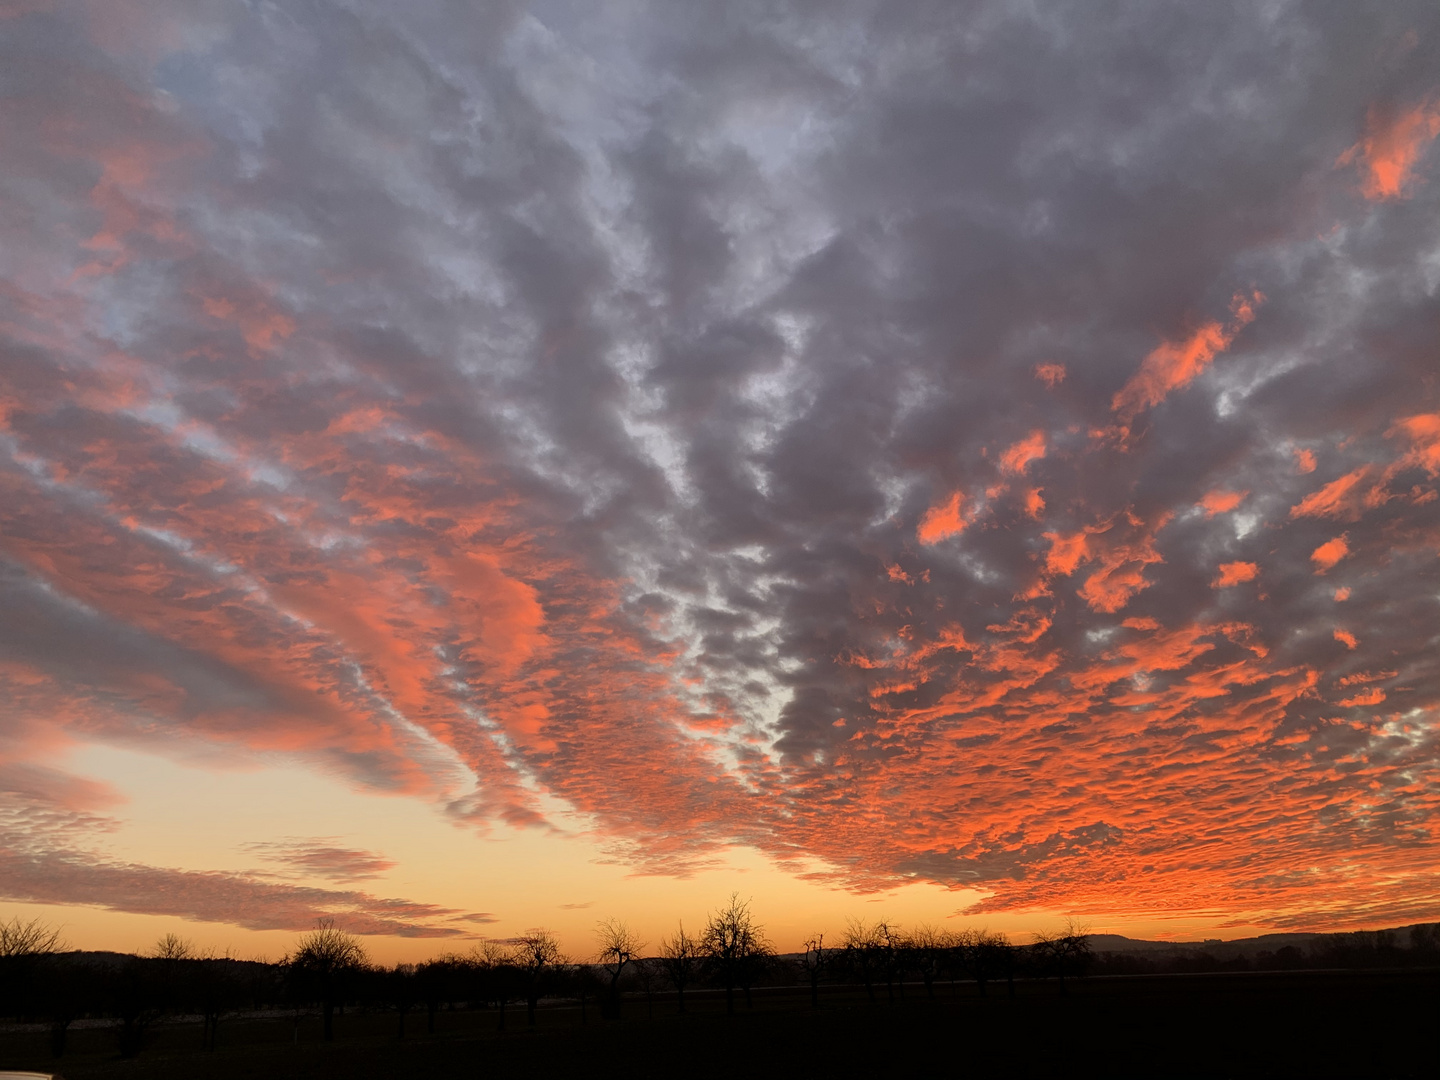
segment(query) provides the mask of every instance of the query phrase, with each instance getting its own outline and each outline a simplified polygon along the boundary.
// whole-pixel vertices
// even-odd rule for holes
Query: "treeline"
[[[1016,979],[1050,979],[1062,994],[1069,980],[1089,974],[1133,974],[1174,969],[1167,966],[1200,958],[1094,954],[1084,928],[1073,925],[1022,945],[983,930],[945,931],[924,925],[907,933],[891,923],[852,921],[836,939],[817,932],[797,954],[778,955],[745,902],[735,897],[693,934],[681,927],[652,947],[615,919],[597,924],[595,952],[583,958],[565,956],[555,935],[542,928],[421,963],[387,967],[371,963],[359,938],[327,921],[299,938],[293,951],[276,963],[198,954],[185,940],[167,934],[147,956],[61,952],[58,933],[38,921],[0,923],[0,1016],[49,1026],[52,1054],[64,1055],[69,1027],[81,1018],[109,1020],[121,1056],[140,1054],[157,1023],[183,1018],[199,1022],[199,1046],[215,1049],[224,1020],[260,1013],[291,1018],[298,1042],[302,1018],[319,1016],[323,1039],[334,1038],[334,1016],[348,1008],[392,1015],[396,1038],[404,1039],[420,1022],[433,1033],[438,1012],[456,1009],[488,1010],[499,1030],[522,1019],[532,1026],[541,1002],[568,1003],[587,1021],[592,1009],[604,1017],[617,1017],[627,995],[652,1015],[662,994],[666,1010],[687,1010],[686,994],[704,988],[723,992],[727,1012],[751,1003],[756,987],[807,987],[811,1005],[819,1007],[823,987],[841,984],[862,989],[870,1001],[937,992],[937,987],[973,984],[982,995],[1000,983],[1013,995]],[[1337,935],[1316,941],[1294,966],[1398,966],[1440,963],[1440,926],[1416,927],[1405,949],[1393,934]]]
[[[1323,970],[1399,969],[1440,966],[1440,924],[1417,924],[1400,933],[1394,930],[1366,931],[1320,935],[1300,945],[1290,944],[1272,949],[1252,946],[1242,951],[1218,942],[1215,946],[1178,946],[1162,952],[1101,952],[1094,957],[1089,973],[1096,975],[1195,974],[1227,972]]]

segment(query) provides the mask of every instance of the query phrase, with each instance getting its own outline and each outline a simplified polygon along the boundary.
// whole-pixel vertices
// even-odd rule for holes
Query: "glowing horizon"
[[[363,934],[377,958],[414,960],[543,924],[579,956],[597,919],[624,918],[650,942],[742,893],[783,950],[852,916],[1028,933],[1075,915],[1098,932],[1180,937],[1382,927],[1439,919],[1440,709],[1440,15],[1418,3],[1387,15],[1132,13],[1122,31],[1063,8],[984,5],[940,19],[904,4],[808,15],[777,5],[742,16],[704,7],[322,5],[282,17],[240,3],[0,0],[9,99],[0,119],[0,336],[0,917],[40,915],[84,948],[143,949],[165,932],[272,958],[322,916]]]

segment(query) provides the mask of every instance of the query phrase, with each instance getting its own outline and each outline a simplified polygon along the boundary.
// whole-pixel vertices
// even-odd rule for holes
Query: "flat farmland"
[[[495,1008],[441,1010],[430,1034],[423,1009],[408,1014],[402,1040],[395,1012],[349,1010],[336,1019],[336,1039],[325,1044],[316,1016],[231,1017],[221,1025],[218,1050],[202,1051],[199,1023],[158,1024],[138,1058],[118,1058],[113,1029],[74,1029],[65,1058],[51,1059],[45,1030],[0,1033],[0,1067],[57,1071],[68,1080],[224,1080],[232,1078],[437,1078],[505,1076],[668,1077],[911,1075],[1064,1076],[1436,1076],[1440,1070],[1434,1019],[1440,1014],[1440,971],[1399,972],[1310,972],[1093,978],[1068,981],[1063,994],[1055,981],[1017,981],[1013,997],[1002,982],[981,997],[972,984],[937,985],[933,999],[913,983],[892,999],[878,986],[873,1005],[859,986],[823,986],[819,1009],[810,1007],[808,988],[764,988],[726,1016],[723,993],[688,993],[683,1015],[672,994],[628,997],[619,1020],[601,1020],[598,1008],[566,1002],[541,1007],[535,1027],[527,1027],[523,1007],[508,1009],[502,1031]]]

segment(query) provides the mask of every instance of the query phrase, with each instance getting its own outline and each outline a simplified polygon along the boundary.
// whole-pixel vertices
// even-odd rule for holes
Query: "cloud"
[[[1216,489],[1206,493],[1197,504],[1205,510],[1207,517],[1212,517],[1217,514],[1229,512],[1237,508],[1250,493],[1246,491],[1235,492]]]
[[[1048,388],[1053,389],[1066,379],[1067,371],[1065,365],[1056,363],[1041,363],[1034,368],[1035,377],[1044,383]]]
[[[1312,552],[1310,557],[1316,568],[1314,573],[1323,574],[1332,568],[1351,553],[1348,543],[1348,536],[1343,534],[1327,541],[1319,546]]]
[[[1412,182],[1415,168],[1421,156],[1440,131],[1440,102],[1431,101],[1402,108],[1381,104],[1372,105],[1367,112],[1364,137],[1344,152],[1336,162],[1337,167],[1358,164],[1363,172],[1362,192],[1366,199],[1383,201],[1404,198]]]
[[[1030,463],[1044,458],[1046,451],[1046,436],[1042,430],[1036,430],[1007,448],[1001,455],[1000,459],[1002,472],[1017,475],[1021,475],[1025,473]]]
[[[1229,563],[1220,564],[1217,575],[1212,584],[1212,588],[1225,588],[1245,582],[1254,580],[1260,571],[1256,563],[1238,561]]]
[[[1308,495],[1290,510],[1290,517],[1321,517],[1353,521],[1358,519],[1366,506],[1374,504],[1376,488],[1366,483],[1373,479],[1374,469],[1369,466],[1362,466],[1327,484],[1320,489]]]
[[[365,892],[324,889],[271,882],[252,875],[175,869],[118,861],[73,850],[55,849],[20,851],[0,846],[0,896],[7,900],[30,903],[77,904],[136,914],[172,916],[192,920],[227,923],[248,929],[303,931],[328,918],[353,933],[418,938],[441,938],[465,935],[467,931],[438,924],[460,915],[467,921],[491,922],[493,917],[461,913],[431,904],[374,896]]]
[[[1417,919],[1432,895],[1439,673],[1429,581],[1440,553],[1433,253],[1440,244],[1440,187],[1422,182],[1431,113],[1373,103],[1435,101],[1440,17],[1429,4],[1259,12],[1202,5],[1141,8],[1101,21],[1062,5],[980,4],[937,20],[924,4],[765,7],[742,18],[707,5],[458,8],[426,2],[294,8],[283,21],[244,5],[124,4],[6,12],[6,183],[0,242],[0,779],[7,788],[5,878],[30,897],[307,927],[317,912],[351,912],[374,928],[454,930],[469,914],[284,877],[364,881],[387,861],[370,839],[264,838],[271,876],[132,866],[84,853],[86,832],[118,827],[124,804],[63,763],[86,744],[121,745],[218,769],[283,758],[382,796],[424,800],[469,829],[556,827],[558,807],[581,816],[610,856],[642,873],[689,874],[738,844],[858,890],[920,879],[985,891],[984,909],[1183,913],[1268,922]],[[1345,146],[1374,202],[1355,200],[1334,160]],[[1224,587],[1244,567],[1263,568],[1263,589]],[[52,849],[18,851],[12,838],[40,830]],[[1334,638],[1339,600],[1353,649]]]
[[[955,490],[943,503],[939,503],[927,509],[920,519],[916,534],[922,544],[932,545],[959,534],[964,530],[967,524],[962,514],[963,493]]]
[[[1265,299],[1257,290],[1249,295],[1237,293],[1231,301],[1231,322],[1222,325],[1219,321],[1208,321],[1180,340],[1163,342],[1146,355],[1139,369],[1113,397],[1111,407],[1123,424],[1128,424],[1142,411],[1163,402],[1171,391],[1186,387],[1210,366],[1216,356],[1229,348],[1239,330],[1254,320],[1256,307]]]
[[[291,838],[280,841],[257,842],[245,845],[242,850],[255,855],[294,876],[315,877],[346,883],[382,876],[396,865],[393,861],[373,852],[337,846],[334,838]]]

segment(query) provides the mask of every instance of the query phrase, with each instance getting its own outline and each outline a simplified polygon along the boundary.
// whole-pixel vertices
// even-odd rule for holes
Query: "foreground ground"
[[[1055,983],[1019,983],[1012,998],[1001,984],[982,999],[971,986],[939,987],[932,1001],[915,985],[891,1005],[881,989],[875,1006],[856,988],[826,987],[820,1010],[810,1009],[807,990],[772,990],[756,994],[754,1008],[726,1017],[720,995],[687,995],[691,1010],[681,1016],[670,998],[627,1000],[623,1020],[602,1022],[592,1006],[583,1022],[578,1007],[542,1008],[535,1029],[526,1029],[523,1010],[510,1010],[507,1031],[497,1032],[493,1010],[442,1012],[428,1035],[423,1013],[410,1015],[405,1041],[397,1040],[395,1014],[350,1014],[338,1018],[335,1043],[320,1042],[318,1019],[233,1019],[222,1025],[218,1051],[201,1052],[199,1025],[177,1024],[158,1028],[149,1047],[135,1060],[119,1060],[110,1030],[77,1030],[64,1060],[50,1059],[44,1033],[0,1032],[0,1068],[56,1070],[68,1080],[152,1080],[462,1078],[518,1076],[732,1077],[762,1075],[815,1076],[998,1075],[1009,1076],[1335,1076],[1432,1077],[1440,1074],[1440,1046],[1434,1027],[1440,1012],[1440,972],[1405,971],[1106,978],[1069,983],[1063,996]]]

